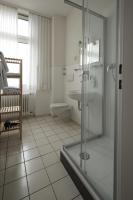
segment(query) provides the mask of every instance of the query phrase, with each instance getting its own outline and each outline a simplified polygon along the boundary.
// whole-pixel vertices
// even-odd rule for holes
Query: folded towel
[[[5,89],[3,88],[8,86],[7,80],[7,77],[8,67],[3,54],[4,53],[0,52],[0,89]]]
[[[11,87],[6,87],[3,89],[3,93],[10,94],[19,94],[20,90],[19,88]]]

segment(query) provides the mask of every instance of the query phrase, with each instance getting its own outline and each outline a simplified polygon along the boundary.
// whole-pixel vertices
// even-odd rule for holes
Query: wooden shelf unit
[[[10,64],[18,64],[19,66],[19,73],[7,73],[7,77],[8,79],[11,78],[19,79],[19,88],[16,90],[12,90],[10,87],[8,91],[8,88],[4,89],[6,90],[1,90],[0,93],[0,134],[6,132],[17,130],[19,130],[20,134],[20,139],[22,139],[22,61],[21,59],[9,58],[5,58],[6,62]],[[8,96],[18,96],[18,105],[10,105],[2,106],[2,98],[8,98]],[[4,124],[4,123],[7,120],[8,120],[12,122],[16,122],[19,124],[14,127],[8,128],[10,129],[5,129]],[[17,113],[18,115],[16,120],[14,121],[10,116],[11,114],[15,114],[13,113]],[[3,121],[2,116],[4,116],[4,122]],[[5,103],[8,104],[8,101]]]

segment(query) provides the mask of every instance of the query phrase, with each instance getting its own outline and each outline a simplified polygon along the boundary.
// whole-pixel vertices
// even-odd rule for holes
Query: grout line
[[[25,161],[24,152],[23,153],[24,164],[26,177],[27,187],[29,198],[29,200],[30,200],[30,194],[28,182],[27,174]],[[23,145],[22,144],[22,146],[23,146]]]
[[[80,194],[71,199],[74,200],[79,197],[81,196],[83,200],[83,198]]]
[[[10,166],[6,167],[6,171],[7,170],[18,165],[23,164],[24,164],[24,159],[23,161]],[[23,154],[22,152],[21,154]]]
[[[5,184],[6,174],[6,170],[7,158],[8,146],[9,136],[9,132],[7,138],[6,152],[6,158],[5,162],[4,175],[3,187],[2,196],[2,200],[4,200],[4,194]]]
[[[55,192],[52,184],[49,177],[47,170],[45,170],[49,180],[51,186],[55,197],[56,199],[57,200],[58,200]],[[42,162],[43,162],[43,165],[45,168],[44,164],[43,160],[42,160],[42,156],[41,158]]]
[[[11,181],[4,184],[4,188],[7,184],[8,185],[17,181],[21,179],[26,178],[26,174],[25,176],[23,176]]]
[[[33,195],[38,192],[50,186],[51,186],[50,182],[49,184],[37,190],[29,195],[29,196]]]
[[[23,200],[28,197],[29,200],[30,200],[30,195],[28,195],[18,200]]]

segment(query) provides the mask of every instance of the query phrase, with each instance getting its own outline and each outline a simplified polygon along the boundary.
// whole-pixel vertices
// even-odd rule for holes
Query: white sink
[[[72,90],[71,92],[70,90],[69,97],[74,100],[81,101],[81,91],[76,90]]]
[[[89,92],[83,95],[85,96],[87,102],[89,102],[94,101],[94,100],[99,98],[100,94],[99,94],[96,92]],[[70,90],[69,97],[74,100],[81,101],[81,91],[77,90],[72,90],[71,92]]]

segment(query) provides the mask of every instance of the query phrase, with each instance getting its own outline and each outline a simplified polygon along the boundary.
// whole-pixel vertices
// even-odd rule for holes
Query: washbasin
[[[81,91],[76,90],[72,90],[71,92],[70,90],[69,97],[74,100],[81,101]]]
[[[99,98],[100,94],[99,94],[96,92],[87,92],[89,93],[85,93],[84,96],[85,97],[87,102],[93,101]],[[81,91],[79,90],[71,90],[69,93],[69,97],[74,100],[81,101]]]

